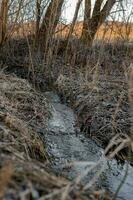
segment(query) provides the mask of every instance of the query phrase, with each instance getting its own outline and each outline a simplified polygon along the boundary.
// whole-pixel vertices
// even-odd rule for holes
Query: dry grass
[[[123,23],[115,21],[114,22],[108,21],[103,24],[102,25],[97,32],[95,39],[99,40],[104,39],[110,41],[112,41],[120,39],[120,40],[123,39],[127,40],[128,38],[131,42],[133,39],[133,24],[131,23]],[[13,37],[24,37],[29,35],[30,34],[34,34],[35,27],[35,23],[36,22],[32,21],[27,23],[16,25],[14,28]],[[66,38],[68,35],[70,29],[70,25],[68,23],[68,25],[61,23],[63,24],[58,24],[55,35],[59,37]],[[82,21],[76,23],[74,28],[73,35],[74,37],[78,38],[80,37],[82,32],[83,23]],[[11,28],[9,26],[9,32]]]
[[[131,23],[125,23],[114,21],[114,22],[108,21],[104,23],[103,23],[98,30],[96,34],[95,39],[99,40],[103,39],[107,41],[114,41],[120,39],[127,40],[127,39],[131,41],[133,40],[133,24]],[[70,29],[70,25],[66,25],[62,24],[57,26],[57,35],[61,37],[67,37],[68,34]],[[83,23],[81,20],[79,23],[78,21],[75,25],[73,33],[73,37],[80,38],[82,31]]]
[[[32,58],[36,54],[31,55],[31,60],[35,67],[40,67],[40,73],[44,80],[49,75],[49,80],[53,83],[56,79],[55,87],[61,95],[65,101],[69,102],[77,114],[78,118],[77,123],[80,127],[82,131],[87,132],[89,136],[99,144],[105,146],[109,145],[105,152],[112,158],[122,149],[129,146],[130,140],[130,124],[131,120],[130,113],[130,107],[128,101],[128,71],[127,67],[133,58],[132,49],[122,43],[106,44],[105,45],[97,44],[91,49],[87,49],[76,39],[71,46],[70,51],[65,60],[58,56],[52,60],[50,67],[45,64],[39,54]],[[0,176],[2,177],[0,184],[4,185],[0,192],[0,196],[10,197],[27,200],[28,199],[50,200],[58,199],[65,200],[74,199],[78,200],[95,199],[103,198],[108,199],[103,191],[88,191],[88,198],[81,185],[74,184],[69,181],[53,175],[47,172],[44,163],[48,161],[43,141],[41,135],[45,134],[47,121],[49,114],[48,103],[44,96],[34,90],[27,81],[22,79],[1,73],[0,76],[0,135],[1,139],[0,144],[0,159],[1,171]],[[5,65],[26,66],[30,69],[30,63],[28,47],[25,38],[13,46],[6,50],[6,45],[2,53]],[[57,48],[64,56],[65,50],[62,45],[61,50]],[[125,159],[125,155],[121,154],[120,157]],[[8,171],[5,181],[3,177]],[[23,51],[26,43],[26,48],[25,52]],[[42,75],[43,70],[44,76]],[[36,59],[38,55],[38,60]],[[6,56],[6,61],[4,60]]]
[[[96,44],[90,49],[83,49],[83,47],[79,46],[76,51],[77,55],[76,61],[78,65],[75,64],[73,68],[70,60],[67,65],[65,69],[58,73],[56,84],[55,84],[58,91],[65,101],[70,102],[71,105],[75,110],[78,116],[78,123],[82,131],[86,132],[97,142],[101,145],[107,146],[111,139],[118,134],[122,142],[122,138],[126,139],[130,134],[131,117],[130,112],[130,106],[128,100],[128,79],[129,67],[133,60],[132,50],[132,46],[127,45],[122,42],[118,43],[113,43],[108,44],[103,42],[103,43]],[[86,64],[82,65],[84,61]],[[67,72],[66,68],[69,70]],[[125,135],[123,138],[123,134]]]
[[[48,116],[48,112],[46,99],[40,95],[35,92],[31,87],[25,80],[21,80],[15,77],[9,76],[0,73],[0,110],[1,132],[1,145],[2,149],[6,149],[11,153],[20,152],[22,153],[22,157],[31,158],[41,159],[46,158],[45,152],[42,141],[40,140],[39,135],[42,131],[45,133]]]
[[[43,200],[53,200],[57,199],[64,200],[71,200],[73,199],[78,200],[97,199],[103,197],[103,199],[109,199],[109,198],[104,191],[99,191],[89,190],[85,192],[81,184],[79,182],[78,184],[69,181],[63,178],[54,176],[47,164],[48,162],[43,139],[40,134],[43,134],[45,134],[47,122],[49,114],[49,107],[47,102],[43,95],[34,91],[27,81],[22,79],[1,73],[0,76],[0,199],[13,199],[28,200],[32,199]],[[44,132],[40,133],[40,129]]]
[[[7,163],[7,165],[2,167],[0,171],[0,199],[3,199],[4,197],[4,193],[5,195],[6,188],[8,185],[10,181],[13,174],[13,168],[11,164],[12,163]]]
[[[69,100],[74,108],[78,116],[78,123],[80,127],[83,132],[87,132],[91,138],[92,138],[101,145],[101,144],[105,147],[110,141],[117,133],[120,137],[125,138],[121,135],[130,136],[130,108],[128,102],[128,85],[126,80],[124,76],[106,76],[100,73],[97,80],[93,79],[86,81],[84,75],[81,83],[80,78],[74,82],[74,80],[62,75],[58,77],[56,84],[58,90],[65,98],[65,100]]]

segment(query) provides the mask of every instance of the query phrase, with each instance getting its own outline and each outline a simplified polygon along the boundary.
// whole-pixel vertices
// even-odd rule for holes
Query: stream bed
[[[103,149],[97,146],[97,144],[87,137],[84,133],[80,133],[75,131],[75,120],[76,118],[72,109],[65,105],[61,103],[60,99],[58,95],[51,92],[46,92],[45,95],[48,99],[51,105],[51,116],[49,120],[48,128],[48,132],[45,138],[45,144],[46,150],[51,162],[51,166],[54,172],[58,174],[58,175],[62,175],[74,181],[82,183],[86,189],[90,188],[94,183],[98,188],[102,187],[111,193],[115,193],[123,178],[126,172],[126,164],[122,166],[117,164],[116,160],[108,161],[104,155]],[[128,200],[133,200],[133,168],[130,166],[128,166],[127,177],[125,182],[120,190],[118,194],[117,199]]]

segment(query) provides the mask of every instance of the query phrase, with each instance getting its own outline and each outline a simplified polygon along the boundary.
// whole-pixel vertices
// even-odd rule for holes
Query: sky
[[[70,23],[72,21],[76,5],[76,4],[78,0],[66,0],[65,7],[63,10],[62,18],[68,23]],[[125,10],[125,16],[128,17],[133,9],[133,4],[131,3],[133,0],[125,0],[126,3],[124,8]],[[83,1],[82,5],[81,3],[80,13],[79,11],[79,16],[78,20],[82,20],[83,18],[84,2],[84,0]],[[121,21],[123,19],[122,16],[122,11],[118,12],[117,14],[115,13],[116,20]],[[92,0],[92,4],[94,4],[95,0]],[[132,20],[133,22],[133,19]]]
[[[66,0],[65,6],[63,10],[62,18],[66,20],[67,22],[71,22],[73,18],[74,13],[76,6],[76,4],[78,0]],[[83,5],[82,3],[80,10],[80,14],[78,15],[82,15]],[[83,17],[78,17],[81,18]]]

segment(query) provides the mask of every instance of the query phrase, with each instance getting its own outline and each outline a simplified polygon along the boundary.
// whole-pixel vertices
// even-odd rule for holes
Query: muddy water
[[[53,169],[57,174],[65,176],[73,180],[80,181],[84,184],[87,189],[94,183],[98,186],[102,185],[106,189],[114,194],[123,179],[124,175],[126,172],[126,165],[122,166],[118,166],[115,160],[109,161],[104,157],[103,150],[95,144],[92,140],[87,138],[83,133],[76,133],[74,126],[75,124],[75,116],[73,110],[61,103],[59,97],[55,94],[51,92],[44,93],[49,100],[51,104],[51,117],[49,121],[48,128],[48,133],[45,137],[45,145],[49,156],[51,161],[51,165]],[[117,199],[132,200],[133,198],[133,168],[129,166],[128,173],[126,180],[119,193]],[[96,174],[98,177],[99,171],[101,172],[99,178],[95,180]]]

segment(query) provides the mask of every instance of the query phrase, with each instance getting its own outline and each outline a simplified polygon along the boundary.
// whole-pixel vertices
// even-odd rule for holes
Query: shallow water
[[[45,137],[45,143],[46,149],[51,161],[51,165],[54,171],[59,174],[67,177],[73,180],[80,181],[87,187],[90,187],[94,181],[93,179],[96,175],[101,169],[102,172],[98,179],[95,181],[97,186],[101,185],[106,189],[111,192],[115,193],[120,183],[123,179],[126,169],[126,165],[122,166],[118,165],[115,160],[108,162],[106,158],[104,157],[103,150],[95,144],[92,140],[87,137],[82,133],[76,133],[74,126],[75,124],[75,116],[73,110],[68,107],[60,102],[60,98],[55,94],[51,92],[44,93],[49,100],[51,104],[51,117],[49,121],[48,128],[48,133]],[[118,195],[117,199],[132,200],[133,198],[133,167],[129,166],[127,178]],[[94,165],[99,162],[98,166]],[[90,170],[91,165],[93,169]]]

